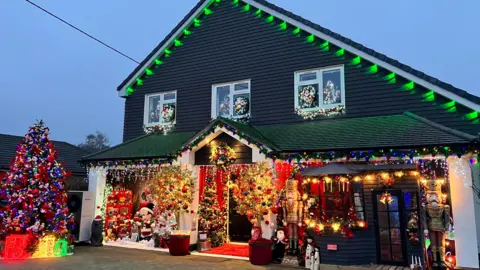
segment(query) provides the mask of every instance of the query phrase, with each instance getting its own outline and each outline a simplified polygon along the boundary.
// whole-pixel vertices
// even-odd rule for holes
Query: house
[[[92,171],[88,190],[95,193],[98,207],[104,202],[103,193],[108,177],[120,177],[136,170],[140,175],[143,168],[172,163],[192,166],[200,171],[213,163],[209,159],[213,146],[225,141],[237,153],[236,164],[249,164],[267,160],[275,169],[280,179],[284,168],[296,163],[311,165],[338,164],[344,167],[351,163],[384,164],[367,170],[383,170],[390,174],[409,164],[422,164],[426,160],[442,163],[443,173],[432,173],[439,182],[444,176],[448,183],[444,189],[445,203],[452,205],[455,230],[456,261],[458,266],[478,268],[479,218],[471,219],[476,210],[472,185],[478,182],[475,165],[478,149],[480,98],[353,41],[264,0],[201,0],[117,88],[118,95],[125,100],[123,143],[107,150],[84,157],[83,161]],[[398,178],[386,191],[379,186],[383,179],[364,177],[364,182],[347,185],[353,196],[348,199],[368,228],[355,234],[354,238],[346,239],[340,234],[327,233],[315,237],[322,263],[354,265],[374,263],[408,265],[418,261],[425,265],[426,259],[423,229],[418,236],[421,243],[416,245],[409,241],[406,231],[408,221],[415,215],[419,217],[424,210],[421,199],[425,194],[422,182],[416,175],[426,172],[419,169],[415,175]],[[344,183],[319,175],[342,174],[337,171],[316,173],[321,184],[319,205],[331,215],[333,197],[345,193]],[[378,200],[384,193],[394,197],[395,206],[386,207]],[[191,243],[197,243],[193,224]],[[445,251],[443,245],[433,252]],[[343,207],[344,216],[349,209]]]
[[[66,170],[71,172],[71,176],[67,178],[66,182],[67,190],[75,190],[84,191],[88,190],[88,180],[85,168],[78,162],[81,158],[89,153],[78,147],[69,143],[60,141],[53,141],[53,144],[58,153],[59,157],[58,162],[65,162],[65,166]],[[11,160],[15,157],[17,145],[19,143],[24,139],[22,136],[17,136],[4,134],[0,134],[0,178],[2,178],[5,173],[9,171]]]

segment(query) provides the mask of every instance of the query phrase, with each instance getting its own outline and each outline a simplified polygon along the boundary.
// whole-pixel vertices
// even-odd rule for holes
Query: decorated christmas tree
[[[201,199],[201,203],[198,210],[199,216],[199,231],[207,231],[207,237],[210,239],[212,247],[217,247],[223,245],[226,241],[226,205],[219,205],[217,198],[217,186],[215,182],[212,177],[206,177],[206,184]]]
[[[255,220],[257,226],[260,226],[264,215],[267,215],[270,209],[275,206],[276,201],[279,196],[278,192],[275,190],[273,182],[271,169],[267,163],[262,162],[250,167],[237,179],[233,185],[234,194],[234,198],[237,202],[237,206],[236,210],[239,214],[248,216],[249,220]]]
[[[29,234],[31,241],[27,249],[30,253],[34,251],[39,239],[49,233],[53,234],[57,237],[70,240],[70,232],[73,228],[74,220],[67,207],[67,194],[65,188],[65,180],[68,175],[61,164],[57,162],[57,154],[49,137],[49,130],[41,120],[29,129],[22,142],[17,145],[16,154],[10,165],[10,169],[0,186],[0,211],[1,233],[3,237],[12,234]]]

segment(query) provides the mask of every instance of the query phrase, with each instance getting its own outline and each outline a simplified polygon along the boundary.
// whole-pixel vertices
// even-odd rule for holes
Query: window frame
[[[145,95],[144,110],[144,126],[146,127],[161,126],[165,126],[170,125],[176,123],[177,114],[178,110],[177,101],[177,91],[175,90],[171,90],[173,91],[159,92],[147,94]],[[175,114],[174,119],[170,122],[163,122],[163,118],[161,116],[159,117],[160,121],[158,122],[153,123],[149,123],[149,114],[150,102],[150,98],[155,96],[160,96],[160,104],[162,108],[166,104],[172,104],[172,102],[175,106]],[[165,101],[164,97],[169,94],[175,94],[175,99]]]
[[[232,119],[237,119],[252,115],[251,114],[252,109],[251,100],[252,102],[251,87],[251,79],[245,79],[247,80],[242,80],[224,83],[214,84],[212,86],[211,110],[211,118],[214,119],[221,116],[217,110],[217,88],[222,87],[229,86],[229,105],[230,111],[228,117]],[[233,103],[234,102],[233,97],[235,95],[240,95],[243,94],[249,94],[249,109],[247,114],[234,116]],[[248,83],[248,89],[240,90],[235,90],[235,85],[244,83]],[[226,115],[221,117],[227,117]]]
[[[336,107],[341,106],[345,107],[345,79],[344,64],[319,68],[308,69],[294,72],[294,109],[299,109],[305,112],[315,111],[321,109],[332,109]],[[333,70],[340,70],[341,96],[341,102],[334,104],[323,104],[323,72],[330,71]],[[318,84],[319,87],[317,95],[318,105],[314,107],[308,108],[300,108],[298,96],[299,92],[299,87],[307,84]],[[317,73],[316,74],[317,78],[313,80],[300,81],[300,76],[306,74],[314,72]]]

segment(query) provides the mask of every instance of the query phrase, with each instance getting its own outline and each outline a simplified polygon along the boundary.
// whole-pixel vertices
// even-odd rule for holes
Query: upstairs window
[[[166,125],[174,123],[176,118],[176,91],[170,92],[150,94],[145,96],[145,104],[144,119],[144,123],[146,127],[150,127],[160,125]]]
[[[305,71],[295,72],[295,108],[305,112],[322,110],[326,111],[345,106],[345,94],[344,71],[344,66],[337,66],[335,67],[330,67]]]
[[[250,80],[246,80],[237,82],[213,85],[212,90],[212,118],[215,118],[219,116],[228,118],[237,119],[248,119],[250,116],[251,105],[250,92]]]

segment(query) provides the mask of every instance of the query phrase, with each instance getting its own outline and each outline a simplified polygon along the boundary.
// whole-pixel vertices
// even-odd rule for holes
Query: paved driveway
[[[0,260],[0,270],[38,269],[53,270],[57,269],[66,270],[77,270],[81,269],[96,270],[139,270],[160,269],[165,270],[174,269],[179,270],[188,269],[209,270],[220,269],[224,270],[233,269],[289,269],[281,266],[270,265],[266,267],[253,266],[247,261],[243,261],[220,258],[197,256],[173,257],[167,253],[110,247],[101,247],[99,248],[82,246],[75,248],[75,255],[61,258],[41,259],[30,259],[19,262],[12,262],[6,263]]]

